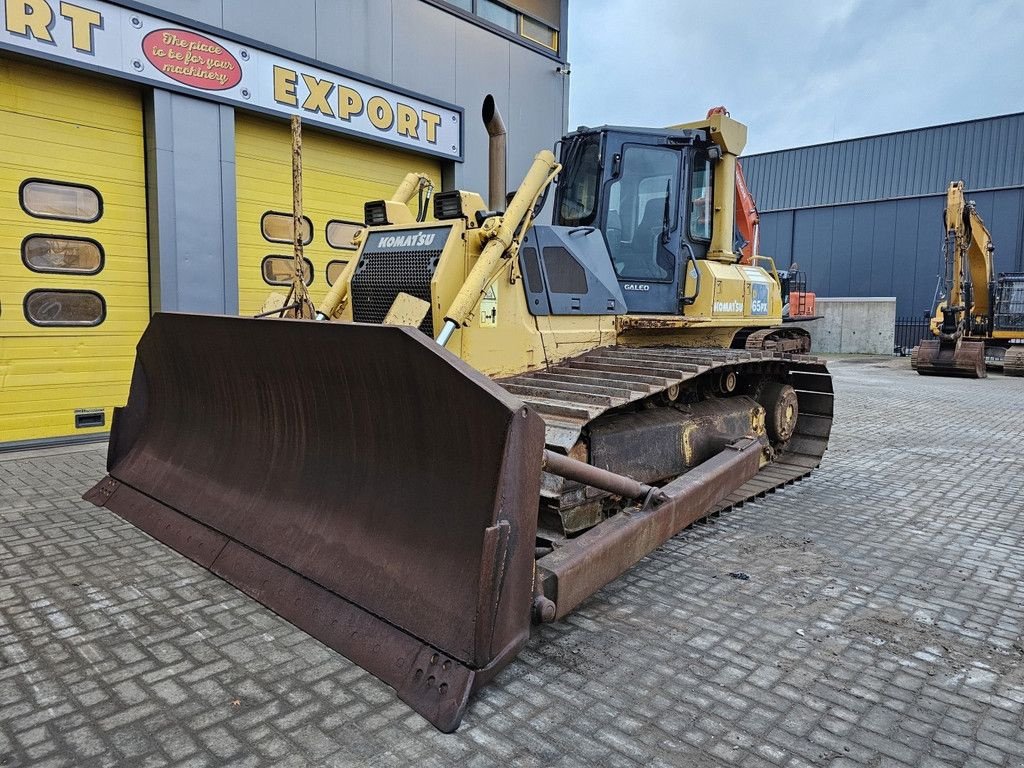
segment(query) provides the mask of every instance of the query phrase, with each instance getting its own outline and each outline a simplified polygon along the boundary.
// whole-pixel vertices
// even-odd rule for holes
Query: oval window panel
[[[263,237],[269,242],[293,244],[293,218],[291,214],[287,214],[268,211],[261,217],[261,229]],[[303,215],[303,230],[302,235],[303,245],[311,244],[313,227],[309,218]]]
[[[36,272],[57,273],[94,274],[102,270],[104,258],[102,247],[98,242],[89,239],[41,235],[31,235],[22,242],[22,260],[28,268]]]
[[[262,263],[262,274],[265,282],[272,285],[291,285],[295,275],[294,258],[289,256],[272,256],[265,257]],[[313,274],[313,267],[309,259],[303,258],[304,270],[303,281],[307,286],[312,282]]]
[[[334,260],[328,263],[326,269],[326,277],[329,285],[333,285],[343,272],[349,262],[345,261]]]
[[[100,218],[102,211],[102,201],[97,190],[87,186],[41,180],[30,180],[23,183],[20,190],[21,205],[26,212],[35,217],[84,222],[94,222]]]
[[[106,312],[105,301],[101,295],[93,291],[39,289],[27,293],[24,303],[25,318],[32,324],[40,326],[96,326],[103,322]]]
[[[347,250],[355,250],[357,247],[352,241],[356,234],[365,229],[365,224],[361,223],[339,220],[331,220],[326,227],[326,239],[329,246],[336,249]]]

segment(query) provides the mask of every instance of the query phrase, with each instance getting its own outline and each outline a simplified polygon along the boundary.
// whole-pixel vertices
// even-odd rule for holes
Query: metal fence
[[[993,326],[994,330],[1019,331],[1024,332],[1024,273],[1000,273],[995,298]]]
[[[932,337],[929,328],[930,315],[926,314],[910,317],[896,317],[894,333],[894,353],[902,356],[909,355],[911,349],[923,339]]]

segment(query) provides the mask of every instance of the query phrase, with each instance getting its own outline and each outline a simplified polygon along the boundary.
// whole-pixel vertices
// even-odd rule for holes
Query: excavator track
[[[754,331],[748,334],[744,341],[745,350],[760,350],[800,354],[809,354],[811,347],[811,336],[806,330],[794,328],[767,328]]]
[[[1024,377],[1024,346],[1010,346],[1007,350],[1004,358],[1003,371],[1004,375],[1014,377]]]
[[[550,448],[567,453],[578,441],[585,428],[606,413],[622,410],[673,391],[679,397],[687,390],[705,390],[732,371],[742,381],[785,380],[797,391],[799,414],[795,432],[788,441],[775,447],[775,460],[761,468],[757,475],[708,512],[712,515],[802,479],[818,466],[827,447],[833,419],[833,386],[824,360],[812,356],[761,350],[736,350],[715,348],[637,347],[616,346],[597,349],[537,371],[502,380],[498,383],[536,410],[546,424],[546,441]]]

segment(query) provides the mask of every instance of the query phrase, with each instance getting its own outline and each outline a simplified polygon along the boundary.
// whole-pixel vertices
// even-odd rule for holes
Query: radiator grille
[[[382,249],[375,251],[364,251],[352,279],[351,293],[354,321],[381,324],[399,292],[403,292],[431,303],[430,283],[442,250],[402,250]],[[432,311],[428,311],[418,330],[433,337],[433,324]]]

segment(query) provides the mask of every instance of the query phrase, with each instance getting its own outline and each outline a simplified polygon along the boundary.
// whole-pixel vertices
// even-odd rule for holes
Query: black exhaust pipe
[[[492,211],[503,211],[506,207],[507,184],[506,179],[506,128],[493,96],[488,94],[483,101],[482,110],[482,118],[489,137],[489,163],[488,204]]]

